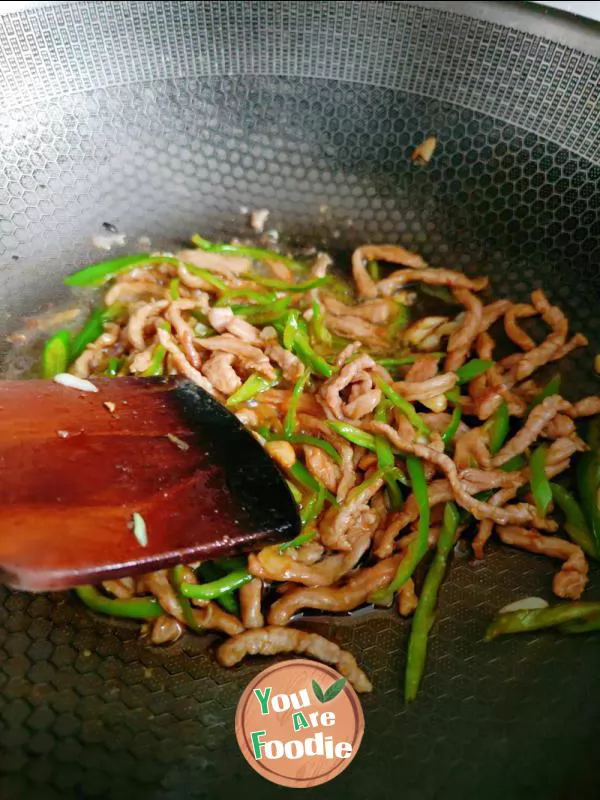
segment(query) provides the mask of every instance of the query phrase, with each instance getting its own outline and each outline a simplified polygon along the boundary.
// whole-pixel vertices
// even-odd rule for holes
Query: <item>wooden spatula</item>
[[[300,525],[296,505],[278,467],[238,419],[204,391],[185,380],[119,378],[94,380],[98,393],[85,392],[43,380],[0,382],[0,580],[16,588],[31,590],[53,590],[139,572],[251,550],[270,541],[288,539],[298,534]]]

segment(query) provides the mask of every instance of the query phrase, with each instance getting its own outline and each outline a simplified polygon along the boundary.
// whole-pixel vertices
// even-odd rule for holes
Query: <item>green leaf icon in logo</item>
[[[323,704],[325,700],[324,694],[320,686],[314,678],[312,681],[312,688],[316,698]]]
[[[348,680],[342,677],[332,683],[328,689],[324,692],[316,680],[313,679],[312,686],[315,697],[322,703],[326,703],[334,699],[343,689]]]

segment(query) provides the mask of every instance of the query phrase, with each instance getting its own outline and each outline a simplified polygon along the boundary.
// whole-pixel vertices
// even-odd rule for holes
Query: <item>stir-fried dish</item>
[[[570,335],[567,318],[538,288],[527,303],[485,300],[488,279],[428,265],[419,255],[396,245],[363,245],[352,253],[353,285],[338,277],[324,252],[300,259],[244,244],[215,244],[195,235],[192,248],[173,254],[140,254],[90,266],[66,279],[70,286],[104,286],[103,301],[79,332],[59,331],[45,344],[42,373],[49,378],[68,371],[74,377],[183,375],[224,403],[255,435],[284,472],[300,510],[303,530],[296,539],[240,557],[178,567],[77,589],[78,596],[97,612],[144,620],[144,633],[152,644],[174,643],[185,631],[219,630],[227,637],[216,652],[221,665],[233,666],[249,654],[303,653],[334,665],[360,691],[370,691],[371,683],[354,658],[331,641],[292,626],[299,612],[347,612],[367,604],[395,608],[402,617],[412,616],[406,671],[405,698],[414,699],[422,676],[438,592],[457,541],[464,537],[480,560],[492,535],[509,546],[545,555],[560,562],[551,587],[557,597],[574,602],[549,607],[537,597],[502,611],[487,636],[557,625],[567,633],[600,628],[600,604],[579,601],[588,581],[588,559],[600,555],[600,435],[591,424],[586,442],[577,420],[600,413],[600,396],[569,402],[561,396],[558,376],[543,385],[536,378],[537,371],[587,343],[583,335]],[[420,291],[441,295],[446,313],[433,316],[415,313]],[[534,317],[546,332],[535,340],[526,321]],[[577,459],[577,476],[564,483],[572,460]],[[511,345],[507,355],[499,356],[498,338]],[[140,518],[136,536],[151,536]]]

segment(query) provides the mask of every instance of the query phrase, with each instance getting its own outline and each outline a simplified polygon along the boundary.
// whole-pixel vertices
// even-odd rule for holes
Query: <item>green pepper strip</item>
[[[141,253],[94,264],[87,267],[65,278],[64,283],[69,286],[90,286],[103,284],[120,274],[127,272],[142,264],[172,264],[177,266],[183,264],[191,273],[201,277],[216,288],[225,291],[226,285],[222,280],[209,271],[183,261],[172,256]]]
[[[405,677],[405,701],[410,702],[415,699],[423,676],[427,654],[428,634],[433,624],[438,593],[446,571],[448,558],[453,546],[460,519],[458,509],[454,503],[447,503],[444,508],[443,525],[438,539],[436,552],[426,576],[412,623],[409,641]]]
[[[307,338],[303,333],[299,332],[296,337],[293,348],[295,353],[308,368],[327,378],[331,377],[333,373],[333,368],[329,365],[325,359],[316,353],[310,344]]]
[[[406,555],[401,562],[395,576],[387,588],[378,591],[373,594],[371,601],[375,603],[385,602],[394,593],[403,586],[412,575],[417,566],[427,551],[430,516],[430,512],[426,477],[422,461],[417,457],[409,455],[406,460],[407,468],[419,513],[417,536],[409,546]]]
[[[381,268],[379,262],[373,260],[367,262],[367,269],[368,273],[373,281],[379,281],[381,277]]]
[[[155,346],[149,366],[146,369],[142,374],[143,377],[152,377],[161,376],[163,372],[164,361],[166,356],[166,348],[160,343]]]
[[[227,573],[245,569],[247,564],[247,557],[240,555],[238,556],[225,557],[220,559],[215,559],[210,562],[204,562],[214,564],[219,569]]]
[[[591,632],[600,630],[600,612],[590,613],[589,618],[584,620],[576,620],[559,626],[558,630],[562,633],[571,634],[578,634]]]
[[[57,374],[66,372],[69,362],[70,338],[70,333],[65,330],[60,330],[47,340],[44,346],[42,358],[42,377],[48,379],[52,378]]]
[[[164,612],[156,598],[143,597],[128,599],[115,599],[104,596],[93,586],[77,586],[74,591],[83,602],[93,611],[111,616],[138,619],[148,619],[160,617]]]
[[[104,373],[106,377],[116,377],[122,368],[125,360],[114,357],[109,358],[107,367]]]
[[[171,299],[176,300],[180,298],[180,280],[177,276],[169,281],[169,295]]]
[[[203,629],[197,622],[193,613],[193,610],[188,599],[181,593],[181,585],[183,581],[183,573],[184,567],[180,564],[171,569],[169,574],[170,582],[173,588],[182,611],[182,615],[185,622],[190,628],[199,632]]]
[[[278,298],[274,293],[267,293],[243,288],[235,289],[227,289],[214,304],[215,307],[229,306],[232,300],[238,299],[251,300],[257,304],[262,305],[275,302]]]
[[[552,490],[548,479],[545,472],[546,459],[547,449],[546,445],[540,445],[534,452],[530,460],[530,484],[536,507],[539,515],[544,518],[552,500]]]
[[[300,330],[300,316],[298,311],[294,309],[288,312],[286,315],[285,323],[282,336],[283,347],[288,350],[292,350],[292,348],[299,330]]]
[[[278,381],[278,379],[270,380],[253,372],[246,380],[226,401],[226,406],[233,406],[247,401],[266,390],[274,386]]]
[[[509,410],[506,401],[503,399],[501,404],[491,417],[488,430],[489,430],[490,453],[494,455],[501,449],[507,437],[509,430]]]
[[[317,537],[317,532],[315,529],[311,529],[300,534],[293,539],[282,544],[279,549],[279,553],[282,553],[289,549],[297,548]]]
[[[314,492],[318,492],[322,484],[314,478],[312,474],[308,470],[301,462],[297,461],[288,470],[289,473],[298,483]],[[326,490],[325,497],[328,502],[335,506],[339,506],[337,500],[330,492]]]
[[[386,367],[390,367],[408,365],[415,363],[415,361],[423,355],[434,356],[439,359],[445,356],[445,354],[440,352],[436,352],[434,353],[422,353],[410,355],[398,358],[387,358],[375,359],[376,362],[382,366]]]
[[[428,284],[420,284],[419,291],[437,299],[449,305],[460,305],[450,290],[445,286],[439,286]]]
[[[342,462],[341,456],[331,443],[313,436],[302,434],[294,434],[286,437],[286,440],[292,444],[303,445],[308,445],[320,448],[332,458],[336,464],[341,464]],[[273,438],[278,438],[278,436],[274,434]]]
[[[582,510],[575,497],[560,484],[550,483],[553,498],[564,513],[566,518],[564,528],[570,539],[583,549],[587,554],[598,559],[600,555],[597,550],[589,528]]]
[[[446,430],[441,437],[445,445],[449,444],[458,431],[462,417],[462,408],[458,403],[454,408],[452,413],[450,422]]]
[[[325,499],[325,487],[321,485],[316,493],[312,495],[303,507],[300,514],[301,523],[303,528],[311,524],[318,516],[322,511]]]
[[[289,257],[273,251],[262,248],[228,243],[213,243],[203,238],[196,234],[191,237],[191,241],[200,249],[206,252],[213,252],[246,256],[255,260],[270,262],[274,261],[284,264],[293,271],[303,272],[307,268],[303,264]]]
[[[572,602],[541,609],[531,609],[500,613],[488,628],[485,635],[485,640],[489,641],[501,635],[515,633],[522,633],[562,625],[577,620],[587,620],[591,617],[595,618],[600,611],[600,602]]]
[[[283,423],[283,431],[286,439],[290,437],[294,432],[297,420],[297,409],[300,399],[310,375],[310,371],[306,370],[295,383]]]
[[[164,263],[166,257],[160,256],[156,256],[146,253],[141,253],[121,257],[107,261],[93,264],[86,267],[66,277],[64,280],[65,285],[70,286],[87,286],[104,283],[120,274],[128,271],[141,264],[148,263]]]
[[[376,450],[376,440],[375,436],[356,427],[348,423],[334,420],[328,420],[327,425],[336,433],[352,443],[358,446],[374,451]]]
[[[74,337],[71,343],[69,355],[70,361],[77,359],[90,343],[96,340],[103,333],[105,324],[122,316],[126,311],[126,307],[122,304],[114,304],[106,308],[99,308],[93,309],[89,317],[83,327]]]
[[[375,376],[375,382],[378,387],[391,402],[395,407],[399,408],[416,430],[420,433],[427,436],[430,434],[430,430],[420,417],[410,402],[401,397],[393,388],[378,376]]]
[[[255,431],[267,441],[278,440],[284,438],[292,444],[303,445],[308,445],[320,448],[325,452],[334,460],[336,464],[341,464],[342,460],[340,455],[334,447],[327,441],[309,435],[301,434],[294,434],[285,438],[283,432],[275,432],[271,431],[265,426],[261,426]]]
[[[252,580],[252,575],[245,569],[243,570],[236,570],[221,578],[211,582],[202,584],[192,584],[183,582],[180,587],[183,596],[193,599],[213,600],[237,589]]]
[[[403,504],[403,496],[397,478],[386,472],[395,465],[395,458],[393,450],[388,440],[385,436],[377,435],[374,437],[375,443],[375,450],[377,457],[379,469],[386,470],[385,479],[390,505],[393,510],[399,510]],[[386,403],[380,403],[376,409],[374,415],[374,419],[379,422],[388,423],[388,411]]]
[[[205,582],[211,582],[219,579],[223,577],[225,573],[231,571],[232,567],[226,568],[220,567],[215,561],[203,562],[196,570],[197,575]],[[239,605],[235,594],[233,592],[222,595],[215,600],[226,612],[236,615],[239,615]],[[245,568],[245,559],[242,562],[237,568]]]
[[[398,333],[401,330],[410,322],[410,312],[408,308],[398,303],[398,311],[393,321],[389,324],[387,332],[388,339],[393,339]]]
[[[600,509],[598,503],[598,495],[600,488],[600,451],[597,444],[598,434],[600,427],[600,420],[596,419],[591,422],[588,428],[588,442],[592,449],[582,455],[577,466],[577,483],[578,493],[582,509],[588,524],[597,553],[600,554]]]
[[[232,310],[235,315],[243,317],[255,325],[263,325],[276,322],[282,318],[286,313],[293,298],[289,296],[284,297],[269,305],[264,304],[259,306],[251,305],[232,307]]]
[[[290,481],[286,479],[286,482],[295,502],[300,505],[302,498],[302,494],[298,488]]]
[[[313,314],[310,323],[312,332],[315,340],[326,345],[331,345],[333,341],[331,332],[328,329],[325,323],[320,303],[315,300],[312,304],[312,310]]]
[[[528,416],[535,407],[548,397],[559,393],[561,382],[561,377],[557,373],[535,397],[527,409],[525,416]]]
[[[525,467],[527,463],[526,459],[522,454],[518,454],[503,464],[499,469],[506,472],[511,472],[519,470]]]
[[[280,291],[293,292],[302,292],[322,286],[328,283],[330,279],[326,276],[312,279],[299,283],[291,283],[285,280],[274,278],[269,278],[253,273],[245,273],[242,277],[257,284]]]
[[[464,384],[483,374],[491,368],[494,364],[492,360],[473,359],[455,370],[459,384]]]

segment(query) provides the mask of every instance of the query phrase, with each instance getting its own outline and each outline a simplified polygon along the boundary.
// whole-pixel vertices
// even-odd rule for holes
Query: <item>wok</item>
[[[568,395],[597,391],[590,358],[600,347],[600,221],[600,69],[598,28],[524,4],[436,2],[44,3],[0,15],[0,333],[7,334],[28,317],[66,299],[60,276],[101,256],[91,241],[106,221],[127,236],[122,251],[140,250],[139,237],[149,235],[155,248],[174,246],[196,231],[223,239],[244,231],[244,208],[270,208],[270,222],[286,242],[326,247],[340,260],[362,241],[401,242],[434,263],[489,275],[496,295],[520,299],[542,284],[592,344],[563,366]],[[600,731],[600,636],[562,638],[546,632],[484,644],[481,633],[496,609],[517,597],[548,595],[553,563],[498,547],[480,564],[456,557],[443,591],[426,676],[417,703],[405,708],[400,687],[409,623],[385,612],[303,621],[351,649],[374,680],[375,692],[363,700],[367,734],[352,766],[333,782],[311,791],[315,797],[476,798],[593,798],[600,792],[597,756]],[[241,690],[267,662],[256,659],[229,673],[217,666],[210,653],[214,637],[193,637],[164,650],[140,644],[136,626],[93,617],[68,595],[37,596],[0,590],[0,796],[5,799],[70,797],[227,798],[258,792],[266,799],[286,792],[250,771],[235,743],[232,720]],[[431,133],[441,142],[429,167],[417,168],[408,159],[413,146]],[[587,594],[599,598],[597,569]]]

